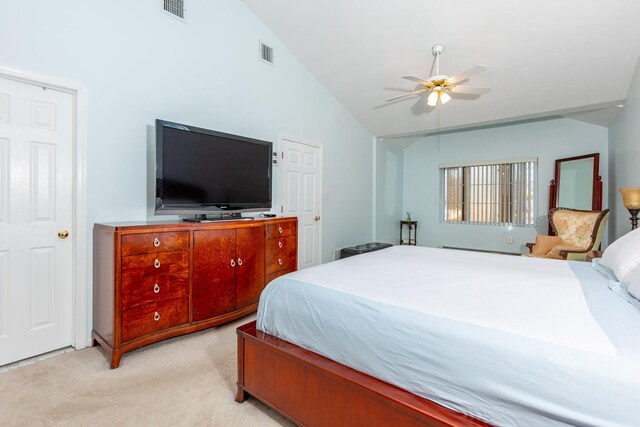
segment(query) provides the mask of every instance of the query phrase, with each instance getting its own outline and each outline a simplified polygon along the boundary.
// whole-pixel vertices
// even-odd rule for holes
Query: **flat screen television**
[[[258,140],[156,119],[156,175],[155,210],[156,214],[196,215],[195,220],[207,219],[206,214],[230,212],[235,213],[249,211],[268,211],[272,207],[272,142]]]

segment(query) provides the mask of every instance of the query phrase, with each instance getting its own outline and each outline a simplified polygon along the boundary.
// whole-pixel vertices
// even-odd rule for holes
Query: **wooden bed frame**
[[[324,425],[373,426],[489,426],[486,423],[446,408],[438,404],[319,355],[256,329],[256,321],[238,327],[238,376],[236,401],[242,403],[250,396],[255,397],[299,425],[310,426]]]

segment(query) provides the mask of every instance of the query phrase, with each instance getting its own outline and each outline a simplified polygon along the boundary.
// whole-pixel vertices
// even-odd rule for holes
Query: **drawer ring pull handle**
[[[281,235],[283,231],[282,227],[278,227],[278,231]]]
[[[155,238],[153,242],[153,243],[155,247],[159,247],[161,242],[160,241],[158,238]]]
[[[231,266],[231,267],[235,267],[235,260],[233,259],[232,258],[230,262]]]
[[[283,245],[281,241],[278,242],[278,247],[281,248],[282,248]]]
[[[161,264],[159,260],[157,259],[155,259],[154,264],[154,266],[156,269],[160,267]]]
[[[278,259],[278,264],[280,265],[284,264],[283,263],[281,259]]]
[[[160,320],[160,314],[156,311],[154,314],[153,319],[154,317],[154,321],[156,321],[156,322]]]
[[[154,293],[158,294],[160,292],[160,288],[158,284],[157,283],[155,284],[153,289]]]
[[[239,267],[240,266],[242,265],[242,259],[240,258],[238,258],[238,263],[237,261]]]

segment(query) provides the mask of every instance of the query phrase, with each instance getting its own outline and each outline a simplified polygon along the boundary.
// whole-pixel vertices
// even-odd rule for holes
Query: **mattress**
[[[534,426],[567,425],[607,426],[638,425],[640,411],[635,399],[640,393],[640,311],[609,289],[607,278],[586,263],[551,260],[419,247],[397,246],[284,275],[271,282],[261,295],[257,318],[258,329],[460,412],[498,426]]]

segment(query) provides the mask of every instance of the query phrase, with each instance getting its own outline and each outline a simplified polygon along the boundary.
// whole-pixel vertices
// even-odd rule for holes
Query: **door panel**
[[[322,165],[321,150],[317,147],[283,138],[282,143],[283,158],[281,171],[283,178],[281,200],[284,214],[298,217],[298,268],[302,269],[321,263],[321,216],[322,184],[321,177]]]
[[[5,93],[0,93],[0,123],[8,123],[9,121],[9,101],[10,99],[9,94]]]
[[[198,321],[207,319],[233,311],[236,304],[235,298],[236,292],[236,267],[235,229],[223,229],[219,230],[194,231],[192,299],[193,309],[193,320]]]
[[[35,142],[31,142],[31,175],[30,179],[31,183],[31,221],[55,221],[55,162],[56,154],[54,145]]]
[[[30,252],[30,266],[31,274],[29,286],[30,290],[30,305],[29,309],[30,317],[30,330],[54,325],[53,312],[53,305],[55,289],[55,247],[48,247],[46,248],[32,248]]]
[[[8,285],[9,287],[8,276],[9,269],[8,264],[8,251],[0,251],[0,340],[7,337],[8,333],[7,329],[8,313],[9,306],[8,295]]]
[[[263,290],[265,278],[265,229],[262,225],[261,227],[239,228],[236,231],[236,251],[238,264],[236,271],[236,310],[258,302],[260,294]]]
[[[8,221],[8,212],[9,202],[8,198],[9,194],[9,140],[6,138],[0,138],[0,224],[7,223]]]
[[[65,239],[57,238],[60,230],[73,231],[72,198],[73,99],[71,94],[2,78],[0,78],[0,255],[0,303],[0,365],[72,345],[72,234]]]
[[[292,214],[300,212],[300,205],[299,201],[300,193],[300,175],[299,171],[295,170],[287,170],[286,175],[286,193],[288,197],[287,202],[287,214]],[[291,162],[289,166],[293,168],[294,166],[297,170],[297,164]],[[296,152],[294,151],[287,153],[291,156]]]

